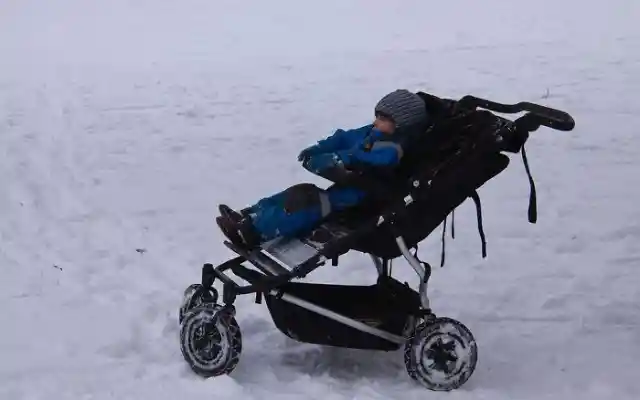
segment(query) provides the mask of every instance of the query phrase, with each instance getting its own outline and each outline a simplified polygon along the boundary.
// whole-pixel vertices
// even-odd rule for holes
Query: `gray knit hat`
[[[427,122],[428,116],[424,101],[416,94],[404,89],[399,89],[386,95],[379,101],[375,107],[376,114],[380,113],[391,117],[394,121],[397,129],[401,129]]]

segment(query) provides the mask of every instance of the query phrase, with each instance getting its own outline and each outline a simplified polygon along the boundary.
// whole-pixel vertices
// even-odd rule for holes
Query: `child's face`
[[[375,120],[374,123],[374,127],[378,129],[382,133],[390,135],[394,133],[395,129],[395,123],[390,119],[384,116],[377,115]]]

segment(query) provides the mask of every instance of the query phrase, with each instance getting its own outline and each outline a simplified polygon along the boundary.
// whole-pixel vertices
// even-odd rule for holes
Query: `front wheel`
[[[202,305],[206,303],[216,303],[218,299],[218,293],[214,287],[206,287],[201,284],[193,284],[185,289],[183,296],[182,302],[179,309],[178,322],[181,324],[187,312],[194,308]]]
[[[416,327],[413,336],[409,338],[405,345],[404,358],[406,368],[410,377],[429,389],[436,391],[448,391],[456,389],[463,385],[474,372],[477,361],[477,344],[469,329],[460,322],[450,318],[438,318],[434,320],[423,323]]]
[[[242,341],[240,329],[231,311],[223,306],[207,303],[192,309],[185,314],[181,324],[180,335],[181,352],[184,358],[196,374],[206,378],[227,374],[234,370],[238,362],[242,348]]]

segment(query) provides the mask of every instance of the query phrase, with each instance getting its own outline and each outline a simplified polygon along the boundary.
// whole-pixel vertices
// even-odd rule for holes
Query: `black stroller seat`
[[[414,133],[410,139],[402,161],[391,176],[379,180],[356,175],[334,180],[336,184],[361,187],[371,195],[360,205],[333,213],[315,230],[299,240],[324,246],[329,245],[325,250],[326,257],[334,258],[351,250],[361,251],[384,259],[394,259],[402,254],[396,240],[400,235],[408,248],[415,247],[443,222],[451,212],[468,198],[472,198],[476,203],[479,215],[478,222],[485,255],[485,246],[479,198],[476,190],[505,169],[509,163],[509,158],[501,152],[519,152],[528,136],[528,131],[519,129],[516,124],[487,111],[461,108],[453,111],[449,101],[420,92],[430,115],[434,116],[434,123],[424,131]],[[378,223],[383,214],[391,214],[388,218]],[[346,236],[350,238],[341,241]]]

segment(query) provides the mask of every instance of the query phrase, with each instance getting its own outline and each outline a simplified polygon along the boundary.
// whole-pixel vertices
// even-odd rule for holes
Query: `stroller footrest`
[[[272,289],[288,282],[294,277],[290,272],[277,275],[268,275],[246,267],[241,264],[248,259],[240,256],[223,263],[213,269],[210,263],[203,266],[203,276],[206,275],[206,280],[210,286],[216,278],[224,283],[226,290],[230,290],[237,294],[244,294],[260,292],[266,292]],[[225,272],[230,271],[238,277],[246,281],[250,284],[241,286],[237,283]]]
[[[265,254],[261,249],[247,250],[239,247],[229,242],[225,242],[225,245],[238,254],[242,256],[258,268],[262,273],[274,276],[291,274],[291,271],[283,266],[272,258]]]

